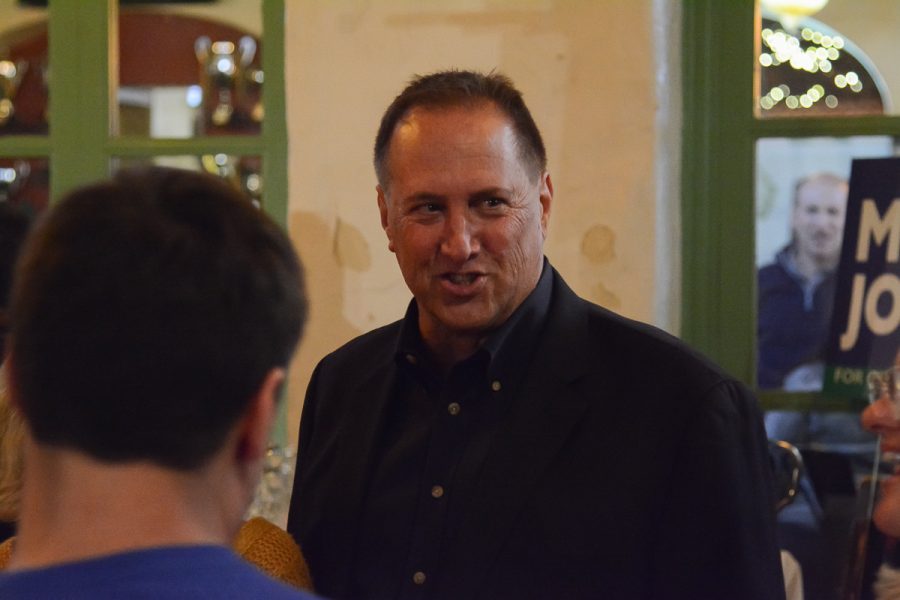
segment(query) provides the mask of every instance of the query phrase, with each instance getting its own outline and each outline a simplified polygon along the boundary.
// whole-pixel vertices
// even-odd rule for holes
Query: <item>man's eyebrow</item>
[[[410,204],[420,202],[441,202],[446,201],[447,196],[436,193],[422,191],[424,192],[414,192],[400,199],[401,204]],[[515,192],[513,188],[497,187],[489,187],[471,193],[468,197],[471,199],[480,199],[492,197],[499,195],[506,196],[512,196]]]
[[[441,201],[446,200],[444,196],[435,193],[427,192],[416,192],[401,198],[401,203],[406,204],[421,202],[428,202]]]
[[[499,195],[504,195],[508,196],[513,194],[514,190],[510,188],[498,187],[492,187],[476,191],[469,196],[475,198],[493,197]]]

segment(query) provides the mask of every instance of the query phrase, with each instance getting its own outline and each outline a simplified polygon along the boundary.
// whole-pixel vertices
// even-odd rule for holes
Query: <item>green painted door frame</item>
[[[791,137],[871,135],[900,135],[900,117],[884,116],[825,118],[784,118],[761,120],[754,117],[755,0],[683,0],[683,48],[682,243],[682,337],[717,361],[728,371],[753,387],[755,383],[755,270],[754,149],[757,140],[768,137]],[[764,407],[805,408],[815,401],[817,409],[831,407],[810,393],[760,392]]]

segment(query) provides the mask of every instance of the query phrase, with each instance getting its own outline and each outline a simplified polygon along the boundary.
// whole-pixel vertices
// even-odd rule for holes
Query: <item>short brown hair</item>
[[[77,189],[52,208],[27,241],[16,272],[11,305],[11,371],[16,400],[33,435],[38,443],[70,448],[107,462],[146,460],[183,471],[201,466],[219,449],[271,368],[287,366],[301,334],[307,307],[300,263],[285,232],[234,188],[216,177],[178,169],[152,168],[121,172],[114,179]]]

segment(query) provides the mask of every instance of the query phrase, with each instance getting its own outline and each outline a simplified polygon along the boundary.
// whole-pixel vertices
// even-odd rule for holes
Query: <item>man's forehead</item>
[[[829,182],[819,181],[811,181],[802,186],[797,193],[798,204],[812,204],[816,203],[839,204],[844,204],[846,200],[847,190],[847,186],[843,184],[837,184]]]

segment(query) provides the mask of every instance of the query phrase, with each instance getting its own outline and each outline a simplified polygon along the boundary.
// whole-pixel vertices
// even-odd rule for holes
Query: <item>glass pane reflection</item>
[[[757,117],[765,118],[780,117],[845,116],[897,114],[896,100],[900,94],[900,70],[895,59],[896,31],[900,23],[900,4],[887,0],[824,1],[825,7],[816,13],[811,7],[804,11],[785,12],[784,4],[800,4],[761,0],[760,21],[758,25],[756,68],[759,87],[756,100]]]
[[[812,391],[821,389],[822,357],[831,315],[836,268],[840,250],[847,182],[852,158],[889,156],[895,153],[894,140],[887,136],[862,136],[843,138],[807,138],[801,139],[771,138],[758,141],[756,155],[756,264],[758,269],[757,382],[761,389],[784,389],[790,391]]]
[[[262,100],[263,72],[261,68],[261,6],[259,0],[241,0],[206,10],[201,7],[164,7],[130,2],[121,8],[119,40],[119,134],[163,138],[187,138],[204,135],[259,135],[263,115]]]
[[[33,217],[47,208],[49,199],[49,161],[45,158],[23,158],[0,158],[0,203],[6,203],[19,206]]]
[[[245,194],[256,207],[262,208],[264,189],[262,174],[262,159],[258,156],[239,156],[220,153],[198,156],[189,155],[138,157],[118,157],[113,159],[111,166],[113,172],[123,168],[147,165],[165,166],[205,172],[221,177]]]
[[[14,0],[0,0],[0,15],[4,15],[0,23],[0,135],[46,134],[48,130],[47,117],[49,70],[48,66],[46,9],[23,6]]]
[[[855,158],[892,156],[897,153],[896,142],[888,136],[759,139],[756,148],[756,223],[758,387],[810,392],[821,390],[824,376],[824,356],[834,298],[851,162]],[[862,538],[850,538],[857,518],[856,507],[865,506],[866,490],[859,482],[872,473],[876,438],[861,428],[858,413],[815,411],[817,396],[810,411],[766,411],[765,415],[766,433],[770,439],[788,441],[800,450],[806,467],[794,502],[778,513],[778,536],[781,547],[795,557],[801,566],[805,598],[831,599],[868,596],[837,595],[852,558],[848,551]]]

